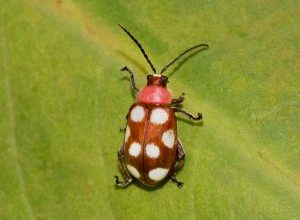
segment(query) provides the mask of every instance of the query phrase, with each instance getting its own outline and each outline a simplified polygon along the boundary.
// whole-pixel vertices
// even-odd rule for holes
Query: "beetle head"
[[[151,86],[149,85],[156,86],[160,86],[165,88],[168,82],[168,77],[163,75],[158,74],[155,74],[151,75],[147,75],[147,86]]]

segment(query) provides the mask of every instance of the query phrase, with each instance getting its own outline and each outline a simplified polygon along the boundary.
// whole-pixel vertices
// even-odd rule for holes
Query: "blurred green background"
[[[300,173],[299,124],[300,7],[298,1],[262,0],[246,1],[174,1],[166,0],[153,2],[149,1],[45,0],[9,0],[0,2],[0,219],[300,219]],[[184,109],[194,113],[201,111],[204,117],[203,126],[191,125],[181,118],[178,123],[178,131],[186,152],[186,165],[177,177],[186,184],[180,190],[170,181],[156,190],[148,190],[135,183],[125,190],[115,189],[113,176],[118,173],[116,152],[124,139],[118,129],[125,125],[125,116],[134,99],[131,95],[127,75],[118,71],[126,64],[136,73],[138,87],[143,87],[150,69],[135,45],[118,27],[116,23],[120,23],[130,30],[143,45],[155,66],[160,69],[183,50],[198,43],[208,43],[210,48],[173,67],[169,72],[169,85],[175,96],[186,93]]]

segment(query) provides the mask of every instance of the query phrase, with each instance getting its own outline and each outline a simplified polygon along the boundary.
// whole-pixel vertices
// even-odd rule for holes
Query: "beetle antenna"
[[[144,56],[154,73],[156,73],[156,69],[155,68],[151,62],[145,51],[141,45],[128,30],[123,27],[122,25],[118,24],[120,28],[122,28],[124,32],[126,32],[129,36],[136,44],[137,45]]]
[[[200,50],[204,49],[208,49],[209,47],[209,45],[207,44],[199,44],[197,45],[196,45],[186,50],[180,54],[173,60],[162,69],[160,73],[161,75],[164,72],[172,65],[180,58],[187,53],[191,51],[200,47],[204,47]]]

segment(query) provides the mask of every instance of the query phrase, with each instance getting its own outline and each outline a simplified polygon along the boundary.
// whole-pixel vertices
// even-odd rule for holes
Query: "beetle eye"
[[[168,82],[168,77],[164,76],[161,77],[163,82],[166,83]]]

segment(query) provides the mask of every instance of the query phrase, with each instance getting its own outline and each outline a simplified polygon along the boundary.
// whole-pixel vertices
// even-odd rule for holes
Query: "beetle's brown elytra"
[[[172,181],[176,182],[178,187],[182,187],[183,183],[178,181],[175,176],[176,172],[182,168],[184,163],[185,154],[181,143],[177,136],[176,112],[182,113],[192,120],[198,121],[202,120],[202,113],[195,116],[181,109],[181,103],[185,100],[183,95],[178,98],[172,98],[172,94],[167,88],[168,76],[161,75],[181,57],[192,50],[198,49],[200,50],[209,48],[207,44],[199,44],[188,49],[183,52],[163,68],[158,75],[154,66],[139,42],[133,36],[129,31],[119,24],[119,25],[125,32],[136,44],[139,48],[153,71],[153,75],[147,75],[147,84],[143,89],[139,90],[136,86],[133,72],[126,66],[121,69],[121,71],[127,71],[130,75],[130,82],[131,88],[136,98],[137,102],[131,106],[127,115],[127,123],[123,143],[118,152],[119,165],[124,181],[120,181],[117,175],[115,177],[117,186],[124,187],[128,186],[132,181],[133,177],[143,184],[150,187],[156,186],[167,178],[171,178]]]

